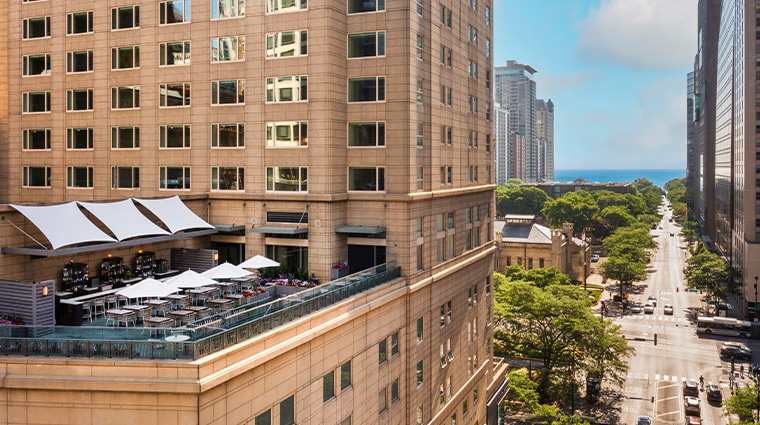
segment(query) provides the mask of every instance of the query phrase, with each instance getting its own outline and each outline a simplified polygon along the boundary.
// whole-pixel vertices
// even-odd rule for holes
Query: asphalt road
[[[638,417],[643,415],[651,417],[654,424],[683,424],[685,420],[683,408],[682,381],[690,379],[699,380],[700,375],[704,376],[706,383],[728,382],[727,364],[721,362],[718,353],[720,345],[729,338],[697,336],[696,328],[691,319],[694,312],[698,312],[700,307],[699,294],[684,291],[684,277],[682,271],[685,265],[686,251],[685,242],[679,237],[680,227],[668,221],[671,214],[668,210],[662,222],[663,229],[652,230],[659,247],[650,266],[648,280],[625,289],[636,303],[645,304],[648,296],[653,295],[657,298],[657,307],[653,314],[631,313],[629,309],[624,312],[617,308],[611,312],[613,317],[622,327],[622,332],[636,350],[636,354],[629,362],[630,369],[618,403],[619,415],[617,423],[635,425]],[[726,424],[722,408],[708,404],[705,393],[701,391],[700,396],[702,421],[707,424]],[[672,304],[674,311],[673,315],[664,315],[664,304]],[[730,394],[726,387],[724,396]],[[653,344],[656,335],[657,345]]]

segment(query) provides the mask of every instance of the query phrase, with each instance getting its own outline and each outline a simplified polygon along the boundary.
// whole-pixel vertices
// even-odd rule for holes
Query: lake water
[[[622,183],[629,182],[631,183],[637,179],[642,177],[648,179],[658,186],[663,187],[668,181],[678,178],[682,178],[686,176],[686,171],[682,169],[643,169],[605,170],[581,170],[555,169],[555,180],[559,182],[571,182],[579,177],[589,181],[598,182],[618,182]]]

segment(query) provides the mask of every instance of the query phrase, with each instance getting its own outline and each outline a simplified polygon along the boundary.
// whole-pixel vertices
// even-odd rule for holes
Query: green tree
[[[650,227],[653,225],[657,224],[663,219],[659,216],[654,214],[642,214],[635,217],[638,222]]]
[[[720,301],[726,301],[730,295],[738,293],[741,286],[737,279],[742,275],[740,271],[732,267],[724,261],[717,255],[709,252],[705,250],[693,256],[687,260],[687,265],[685,269],[687,276],[687,287],[691,289],[695,289],[703,291],[708,299],[715,302]]]
[[[518,187],[523,184],[523,180],[516,178],[509,178],[504,186],[504,187],[509,188],[514,188]]]
[[[639,194],[643,199],[646,204],[651,210],[655,210],[662,202],[662,197],[665,193],[659,187],[655,186],[648,186],[641,190]]]
[[[523,266],[518,265],[514,265],[506,268],[505,272],[503,276],[509,281],[522,281],[529,282],[540,288],[544,288],[550,285],[570,285],[572,283],[568,276],[560,272],[556,267],[542,268],[538,268],[530,270],[526,270]]]
[[[594,236],[599,240],[603,240],[614,232],[614,227],[610,223],[605,220],[596,218],[597,219],[592,220],[591,231]]]
[[[653,183],[649,180],[645,178],[638,178],[633,182],[632,186],[638,191],[640,192],[645,188],[653,186]]]
[[[637,244],[627,241],[623,241],[610,247],[608,251],[608,256],[613,258],[616,257],[628,256],[632,261],[645,265],[650,262],[650,253]]]
[[[677,217],[686,218],[688,213],[687,205],[682,202],[672,203],[673,209],[673,215]]]
[[[546,203],[542,211],[543,215],[547,218],[552,227],[559,228],[565,223],[573,223],[575,226],[575,232],[580,233],[592,224],[592,220],[599,214],[599,208],[591,196],[585,192],[571,192],[563,197],[555,200],[550,199]]]
[[[548,195],[542,190],[536,187],[519,187],[510,189],[499,187],[496,192],[496,206],[497,214],[502,217],[509,214],[540,215],[544,205],[549,199]]]
[[[748,387],[746,388],[737,388],[732,396],[725,401],[726,409],[729,413],[737,415],[743,423],[750,424],[754,423],[753,419],[754,413],[758,409],[757,398],[757,391],[756,387]]]
[[[646,279],[647,275],[644,264],[637,262],[631,257],[627,255],[621,255],[607,258],[609,259],[600,265],[604,276],[608,279],[618,280],[620,287],[620,294],[625,293],[624,288],[624,284],[630,284],[636,281],[640,281]]]
[[[657,245],[654,241],[649,232],[649,227],[644,225],[637,227],[629,227],[619,228],[610,236],[605,239],[602,245],[603,250],[608,253],[616,245],[623,243],[627,244],[631,243],[645,249],[656,249]]]
[[[600,218],[606,221],[616,228],[621,227],[625,227],[629,226],[634,223],[635,219],[628,211],[625,207],[621,206],[609,206],[603,209],[600,214]]]

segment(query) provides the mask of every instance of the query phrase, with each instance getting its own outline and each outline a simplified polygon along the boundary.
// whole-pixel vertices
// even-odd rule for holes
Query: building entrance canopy
[[[136,237],[154,235],[169,235],[170,233],[154,224],[140,212],[131,200],[127,199],[122,201],[106,203],[98,203],[78,202],[80,206],[84,207],[106,226],[116,237],[120,241]]]

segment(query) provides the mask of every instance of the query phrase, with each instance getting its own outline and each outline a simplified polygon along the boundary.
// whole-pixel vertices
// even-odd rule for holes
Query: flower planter
[[[343,277],[348,275],[349,273],[349,266],[345,265],[347,266],[340,268],[331,268],[330,271],[330,281],[335,280]]]

